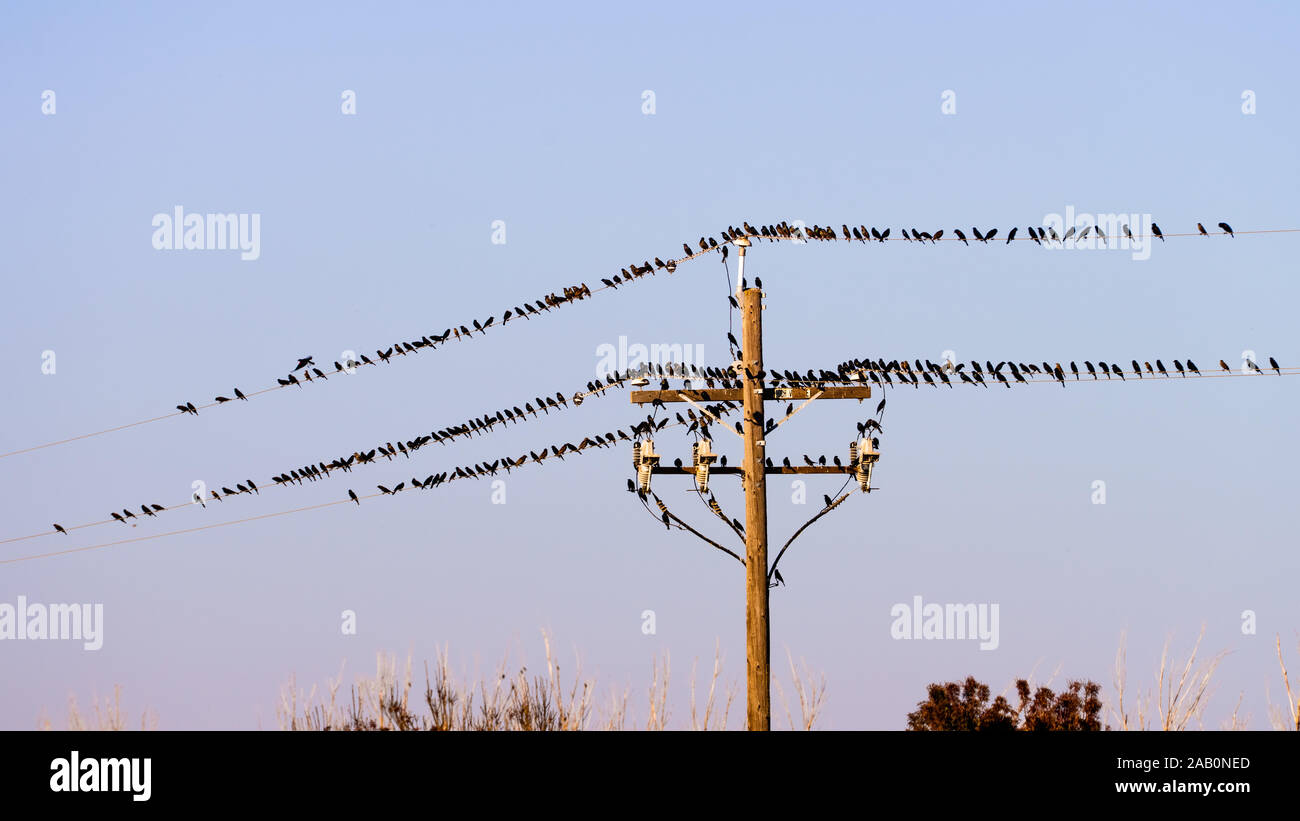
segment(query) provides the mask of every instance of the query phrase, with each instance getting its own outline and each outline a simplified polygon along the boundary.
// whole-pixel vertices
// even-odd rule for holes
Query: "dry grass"
[[[1111,711],[1120,730],[1151,730],[1179,731],[1188,729],[1193,722],[1203,730],[1203,714],[1213,690],[1212,680],[1227,651],[1223,651],[1198,663],[1197,658],[1205,632],[1204,624],[1185,662],[1181,663],[1170,655],[1172,634],[1165,641],[1156,678],[1155,692],[1139,690],[1132,715],[1123,705],[1127,690],[1126,635],[1122,634],[1116,660],[1115,683],[1118,704]],[[1244,726],[1234,709],[1231,721],[1235,729]]]
[[[824,705],[825,698],[826,682],[824,674],[814,674],[801,658],[802,671],[797,668],[791,654],[787,648],[787,655],[793,687],[797,696],[800,709],[800,719],[797,725],[792,715],[780,681],[774,677],[773,681],[784,709],[789,729],[812,730]]]
[[[1270,721],[1274,729],[1300,731],[1300,705],[1293,694],[1289,680],[1289,676],[1283,655],[1280,634],[1276,639],[1276,647],[1287,703],[1285,712],[1278,706],[1272,704],[1271,695],[1269,699]]]
[[[121,703],[121,685],[115,685],[112,697],[105,696],[102,700],[92,695],[92,715],[83,714],[74,695],[69,696],[66,730],[73,731],[120,731],[128,729],[128,717]],[[157,715],[147,708],[142,714],[140,722],[140,730],[157,730]],[[53,725],[45,711],[38,718],[37,725],[40,730],[54,730]]]
[[[509,675],[509,657],[503,659],[491,681],[463,681],[454,675],[447,650],[440,651],[431,670],[426,663],[424,707],[411,707],[412,666],[409,654],[400,672],[395,656],[379,655],[374,677],[357,677],[344,704],[339,701],[343,672],[322,690],[301,691],[292,677],[282,690],[275,716],[281,730],[511,730],[534,731],[623,730],[640,724],[628,709],[629,691],[613,692],[604,710],[595,708],[595,682],[584,677],[579,663],[567,685],[553,654],[550,637],[543,633],[546,660],[545,673],[529,676],[526,666]],[[722,656],[718,649],[703,704],[698,703],[695,665],[690,673],[689,730],[726,730],[738,686],[722,682]],[[645,730],[670,730],[669,694],[672,673],[668,654],[653,660],[644,726]],[[825,677],[815,680],[805,664],[801,672],[790,659],[791,673],[800,707],[799,723],[787,714],[792,729],[812,729],[825,699]]]

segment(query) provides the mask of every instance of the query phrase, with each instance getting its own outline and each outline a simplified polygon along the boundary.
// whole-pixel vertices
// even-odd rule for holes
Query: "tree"
[[[955,682],[928,685],[928,700],[919,703],[916,711],[909,713],[907,730],[912,731],[1000,731],[1021,730],[1044,731],[1098,731],[1103,729],[1098,717],[1101,710],[1100,685],[1090,681],[1071,681],[1059,695],[1046,687],[1040,687],[1031,694],[1029,683],[1023,679],[1017,680],[1016,687],[1020,700],[1019,708],[1014,710],[1002,695],[989,704],[990,691],[988,686],[969,676],[962,685]]]
[[[929,699],[918,704],[918,709],[908,715],[908,731],[991,731],[1016,729],[1016,714],[1004,697],[998,696],[992,705],[988,705],[989,687],[968,676],[963,686],[955,682],[928,685]]]

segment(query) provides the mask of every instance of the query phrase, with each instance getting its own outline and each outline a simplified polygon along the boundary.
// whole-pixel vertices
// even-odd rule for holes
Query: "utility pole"
[[[739,251],[738,298],[742,313],[741,363],[742,387],[738,389],[631,391],[631,403],[640,405],[655,402],[710,402],[728,401],[742,405],[744,417],[741,425],[745,451],[741,468],[709,467],[707,473],[741,475],[746,501],[745,528],[747,687],[747,730],[770,731],[770,645],[766,474],[857,474],[864,490],[869,489],[871,466],[877,457],[867,438],[864,452],[856,441],[851,448],[850,464],[845,467],[825,465],[790,467],[767,467],[764,402],[803,399],[805,405],[816,399],[870,399],[869,386],[853,387],[825,386],[765,388],[762,340],[762,291],[757,288],[743,288],[745,253],[750,244],[745,237],[735,241]],[[698,465],[677,467],[659,466],[656,458],[650,474],[697,474]],[[858,453],[869,453],[859,463]]]
[[[767,530],[767,506],[765,460],[762,331],[762,291],[751,287],[742,291],[742,327],[744,466],[743,480],[746,496],[745,538],[746,542],[746,587],[747,609],[746,624],[748,677],[747,682],[748,728],[754,730],[770,730],[770,644]],[[739,248],[742,272],[746,247]]]

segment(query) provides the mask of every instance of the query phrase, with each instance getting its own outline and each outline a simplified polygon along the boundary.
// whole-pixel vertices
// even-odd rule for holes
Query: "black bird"
[[[1094,227],[1102,243],[1104,244],[1107,242],[1107,238],[1105,234],[1099,225]]]
[[[778,584],[784,585],[785,583],[779,569],[774,568],[773,573],[776,580]]]
[[[1007,237],[1005,244],[1008,244],[1014,239],[1018,229],[1017,227],[1013,227],[1010,231]]]
[[[1183,366],[1179,360],[1174,360],[1173,363],[1175,368],[1180,374],[1185,379],[1185,374]]]
[[[977,227],[972,227],[972,233],[976,239],[982,242],[987,242],[986,237],[980,233]]]
[[[189,413],[188,408],[184,405],[177,405],[176,408],[182,413]]]
[[[353,490],[349,489],[348,492],[349,497],[353,501],[359,506],[359,500],[357,496]]]
[[[56,531],[65,534],[63,535],[68,535],[65,529],[59,524],[56,523],[52,525]]]
[[[115,512],[111,513],[112,518],[118,521],[125,523],[125,521],[120,514]]]
[[[1152,233],[1163,242],[1165,241],[1162,233],[1160,229],[1157,224],[1153,222],[1151,225]]]
[[[960,229],[954,229],[954,232],[960,241],[962,241],[964,245],[969,245],[965,235]]]
[[[1193,362],[1189,359],[1186,363],[1188,370],[1199,376],[1200,376],[1200,371]]]
[[[1071,360],[1070,367],[1072,372],[1077,382],[1079,379],[1079,371],[1077,366],[1075,362]]]
[[[192,402],[187,402],[186,406],[188,411],[193,414],[197,416],[197,410],[195,406],[194,406]]]
[[[1168,373],[1166,369],[1161,360],[1157,359],[1156,364],[1158,371],[1164,376],[1168,377]]]
[[[235,388],[234,393],[236,398],[244,401],[248,401],[246,396],[237,388]]]
[[[1123,232],[1128,239],[1132,241],[1133,236],[1127,224],[1123,224],[1122,227]]]
[[[1269,360],[1271,368],[1274,369],[1277,374],[1280,375],[1280,368],[1278,363],[1275,358],[1270,356]]]
[[[309,356],[298,359],[297,365],[291,370],[298,370],[310,365],[315,364],[313,357]]]
[[[1142,372],[1138,362],[1135,359],[1130,362],[1134,371],[1139,377],[1141,380],[1142,376]]]
[[[833,501],[829,495],[824,495],[824,507],[830,507]]]
[[[219,404],[227,402],[232,401],[230,398],[222,396],[216,396],[215,401]]]
[[[1225,222],[1221,222],[1217,224],[1221,229],[1231,237],[1235,238],[1232,228]]]

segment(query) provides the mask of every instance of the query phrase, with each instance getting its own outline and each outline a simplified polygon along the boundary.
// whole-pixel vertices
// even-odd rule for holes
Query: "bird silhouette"
[[[1221,229],[1231,237],[1235,238],[1232,228],[1225,222],[1221,222],[1217,224]]]
[[[1224,360],[1220,359],[1219,363],[1223,371],[1228,372],[1231,370]]]
[[[1162,233],[1160,229],[1156,223],[1152,222],[1151,227],[1153,234],[1163,242],[1165,241]]]
[[[1017,227],[1013,227],[1010,231],[1004,244],[1010,244],[1010,242],[1014,240],[1018,229]]]
[[[216,396],[215,401],[219,404],[227,402],[232,401],[230,398],[222,396]]]
[[[66,530],[60,525],[56,523],[52,525],[56,531],[65,535],[68,535]]]
[[[1199,234],[1203,236],[1207,236],[1208,234],[1202,223],[1198,222],[1197,227]]]
[[[248,401],[246,396],[237,388],[235,388],[234,393],[236,398],[244,401]]]
[[[1279,365],[1275,358],[1270,356],[1269,360],[1271,368],[1279,375],[1281,375]]]
[[[298,370],[310,365],[315,364],[313,357],[309,356],[307,357],[299,358],[297,364],[292,370]]]
[[[965,234],[959,229],[954,229],[954,233],[963,244],[969,245]]]

